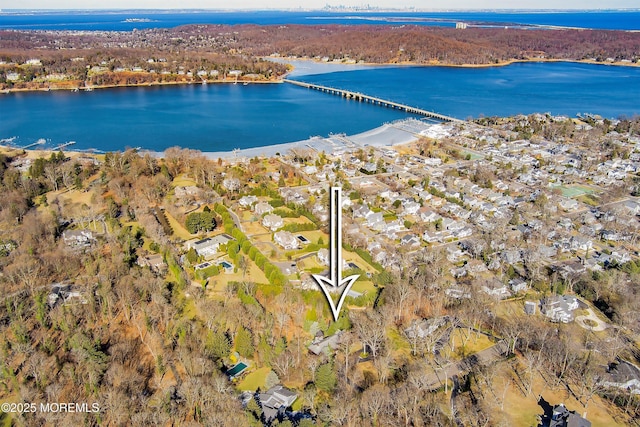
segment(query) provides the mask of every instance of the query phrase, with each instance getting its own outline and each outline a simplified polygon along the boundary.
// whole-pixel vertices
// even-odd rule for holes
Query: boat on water
[[[88,91],[92,91],[94,90],[93,87],[85,87],[85,89],[83,90]]]

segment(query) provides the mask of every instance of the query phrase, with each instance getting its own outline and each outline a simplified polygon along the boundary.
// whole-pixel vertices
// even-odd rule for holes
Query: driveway
[[[608,326],[608,324],[599,319],[595,314],[591,308],[587,308],[588,314],[586,315],[576,316],[575,320],[582,328],[596,332],[604,331]],[[593,324],[587,324],[587,320]]]

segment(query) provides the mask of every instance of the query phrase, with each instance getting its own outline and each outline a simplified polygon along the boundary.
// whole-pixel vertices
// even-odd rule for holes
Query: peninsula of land
[[[303,59],[319,63],[342,64],[448,66],[498,66],[520,61],[576,61],[601,64],[638,65],[640,48],[640,33],[620,31],[561,29],[538,30],[482,28],[457,29],[414,26],[393,27],[364,25],[359,26],[321,25],[260,26],[254,25],[190,25],[169,29],[153,29],[129,32],[97,31],[93,32],[0,30],[0,91],[31,90],[91,90],[96,88],[168,84],[225,83],[278,83],[290,70],[286,62]],[[287,59],[278,63],[266,59]]]

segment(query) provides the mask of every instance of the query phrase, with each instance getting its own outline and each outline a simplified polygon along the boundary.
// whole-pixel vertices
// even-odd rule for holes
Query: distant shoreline
[[[640,67],[640,62],[600,62],[589,60],[554,59],[546,58],[522,59],[513,59],[490,64],[451,64],[434,62],[428,63],[403,62],[393,63],[348,63],[324,62],[309,58],[293,58],[281,57],[275,58],[265,57],[265,59],[280,63],[289,64],[293,66],[292,70],[276,79],[268,80],[258,80],[254,81],[226,79],[227,80],[197,81],[151,82],[147,83],[102,85],[69,87],[45,88],[8,88],[0,90],[0,94],[34,92],[89,91],[96,89],[130,88],[145,87],[195,85],[216,84],[240,84],[244,85],[259,84],[282,84],[284,78],[341,71],[349,71],[361,68],[408,67],[479,68],[503,67],[519,63],[554,63],[561,62],[605,66]],[[295,63],[304,64],[316,64],[318,72],[305,73],[301,74],[296,69]],[[330,68],[337,68],[331,71],[319,71],[323,67]]]
[[[277,80],[255,81],[231,80],[197,81],[152,82],[146,83],[101,85],[68,87],[44,88],[9,88],[0,90],[0,93],[8,94],[13,93],[38,92],[82,92],[102,89],[125,88],[152,87],[164,86],[203,85],[210,84],[214,85],[219,84],[240,84],[244,85],[259,84],[278,84],[283,83],[282,78]]]

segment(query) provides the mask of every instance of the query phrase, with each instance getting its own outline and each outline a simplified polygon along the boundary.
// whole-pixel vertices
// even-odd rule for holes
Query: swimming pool
[[[248,366],[244,363],[243,362],[239,362],[234,366],[228,370],[227,370],[226,374],[231,378],[233,378],[237,376],[245,370]]]

